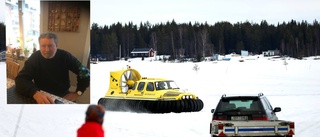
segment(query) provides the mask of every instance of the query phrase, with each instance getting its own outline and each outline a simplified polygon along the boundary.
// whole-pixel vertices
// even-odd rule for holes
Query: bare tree
[[[315,41],[314,52],[315,50],[314,55],[318,55],[318,51],[320,50],[320,38],[319,33],[320,31],[315,31],[314,33]]]
[[[206,48],[208,36],[208,32],[206,28],[205,28],[201,30],[200,33],[200,39],[199,44],[201,45],[202,49],[202,56],[205,57],[205,51],[207,47]]]
[[[299,40],[296,36],[295,40],[296,48],[296,56],[300,57],[299,44]]]
[[[183,37],[183,32],[184,30],[182,26],[181,25],[178,27],[179,39],[180,43],[180,47],[178,51],[179,57],[180,57],[184,56],[184,52],[185,52],[182,41],[183,40],[182,35]]]
[[[198,54],[197,49],[197,38],[195,32],[194,34],[194,55]],[[195,55],[195,57],[196,57],[196,56]]]
[[[157,36],[156,32],[152,32],[151,35],[151,42],[152,46],[156,52],[157,50]]]
[[[173,31],[171,31],[170,35],[171,33],[171,41],[173,53],[173,58],[176,58],[175,48],[174,44]]]

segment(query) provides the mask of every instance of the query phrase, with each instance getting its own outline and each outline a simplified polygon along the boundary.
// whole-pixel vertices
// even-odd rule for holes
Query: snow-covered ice
[[[281,107],[283,111],[276,113],[281,120],[289,120],[295,122],[295,137],[306,137],[320,135],[320,96],[320,60],[314,60],[311,57],[304,60],[296,60],[291,58],[286,60],[288,64],[284,66],[284,60],[260,57],[253,57],[249,59],[244,58],[244,62],[239,62],[240,57],[233,58],[229,61],[205,62],[193,63],[189,62],[185,63],[163,63],[158,61],[138,60],[101,62],[97,64],[91,64],[91,104],[97,103],[98,99],[104,96],[108,89],[109,83],[109,72],[114,70],[123,69],[128,65],[137,70],[142,76],[151,77],[161,77],[175,80],[179,87],[197,95],[204,101],[204,109],[200,112],[186,113],[152,114],[123,112],[116,112],[106,111],[105,120],[103,126],[105,130],[105,136],[112,137],[121,137],[125,136],[136,137],[209,137],[209,125],[211,117],[211,109],[215,107],[222,94],[231,95],[256,95],[261,92],[265,94],[274,107]],[[1,73],[0,83],[0,87],[3,94],[0,94],[0,137],[34,137],[72,137],[76,136],[76,131],[84,121],[85,114],[84,113],[88,105],[18,105],[6,104],[6,89],[5,62],[0,62],[0,69]],[[199,68],[197,72],[192,69],[197,64]]]

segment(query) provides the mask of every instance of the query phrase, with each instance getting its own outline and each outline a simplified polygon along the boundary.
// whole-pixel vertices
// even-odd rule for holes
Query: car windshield
[[[155,82],[155,83],[156,90],[160,90],[175,89],[179,89],[179,87],[174,83],[176,82],[169,80],[171,81],[159,81]]]
[[[247,98],[241,99],[243,98],[239,98],[235,99],[222,99],[218,106],[217,111],[221,112],[238,111],[260,111],[261,109],[261,105],[258,100],[257,98]]]

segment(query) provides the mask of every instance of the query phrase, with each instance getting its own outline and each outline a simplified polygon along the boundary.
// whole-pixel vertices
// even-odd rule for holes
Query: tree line
[[[0,51],[6,50],[6,37],[5,24],[2,22],[0,22]]]
[[[131,57],[130,52],[135,48],[152,48],[156,51],[158,55],[170,55],[171,59],[188,58],[194,58],[201,59],[202,57],[211,56],[214,54],[219,54],[240,53],[243,49],[255,54],[260,54],[264,51],[271,50],[279,50],[281,54],[297,58],[308,56],[320,55],[320,26],[317,19],[311,24],[306,21],[299,22],[292,20],[288,22],[278,23],[277,25],[269,24],[264,20],[260,23],[240,22],[233,24],[226,22],[218,22],[212,25],[208,24],[207,22],[203,23],[196,22],[192,24],[191,22],[178,24],[173,20],[165,23],[151,24],[148,21],[139,25],[135,25],[131,22],[123,24],[119,23],[115,23],[109,26],[105,25],[101,26],[94,22],[91,27],[91,57],[100,54],[106,55],[107,60],[114,60],[120,57]]]

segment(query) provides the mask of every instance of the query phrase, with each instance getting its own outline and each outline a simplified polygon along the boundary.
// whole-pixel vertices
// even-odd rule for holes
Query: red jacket
[[[100,124],[96,122],[92,122],[88,121],[89,122],[85,122],[77,131],[77,137],[104,137],[104,131],[102,127],[102,125],[100,125]]]

